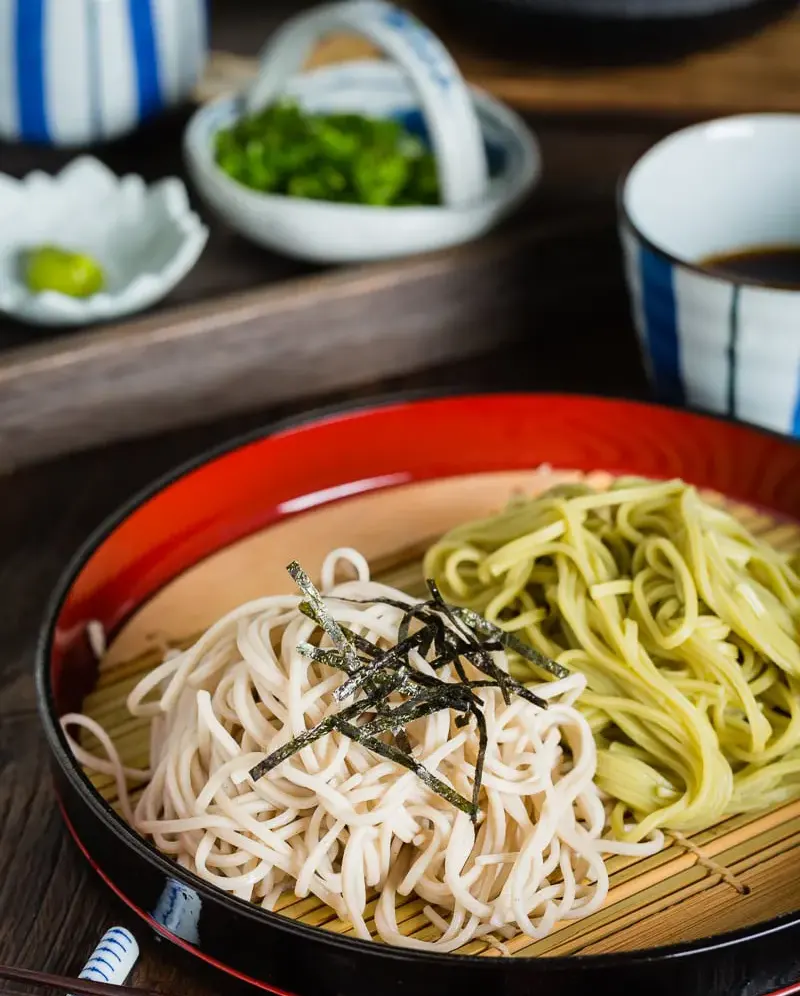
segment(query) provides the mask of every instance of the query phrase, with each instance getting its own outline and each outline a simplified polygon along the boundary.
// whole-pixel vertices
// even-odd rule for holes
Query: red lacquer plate
[[[127,827],[93,788],[69,752],[56,717],[79,708],[98,680],[98,666],[90,651],[86,623],[98,621],[110,638],[105,666],[137,656],[167,637],[188,636],[249,596],[287,589],[283,566],[295,556],[313,570],[327,549],[354,543],[372,560],[435,536],[456,523],[498,507],[514,488],[534,486],[542,464],[557,472],[590,471],[684,479],[782,519],[800,520],[800,448],[793,441],[731,422],[640,403],[554,395],[487,395],[434,398],[324,414],[308,421],[275,426],[221,448],[172,473],[132,501],[92,536],[70,565],[52,602],[39,645],[37,675],[41,712],[66,823],[82,850],[109,886],[163,935],[240,979],[269,990],[306,996],[482,993],[493,986],[509,996],[537,991],[571,996],[593,986],[664,993],[730,994],[767,992],[770,981],[791,968],[800,940],[800,903],[772,911],[781,915],[724,933],[726,920],[689,931],[689,939],[648,950],[589,950],[566,957],[475,957],[407,952],[325,931],[234,899],[173,865]]]

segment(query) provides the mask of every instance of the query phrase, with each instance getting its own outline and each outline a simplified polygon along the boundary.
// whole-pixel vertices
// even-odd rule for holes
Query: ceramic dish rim
[[[480,87],[468,84],[467,89],[480,112],[499,122],[512,133],[520,155],[519,168],[512,170],[508,168],[488,183],[486,197],[458,206],[434,205],[383,206],[343,203],[260,192],[240,184],[218,167],[206,143],[201,143],[198,134],[201,124],[221,108],[235,107],[244,100],[241,92],[223,95],[197,108],[186,126],[183,143],[184,155],[190,167],[201,173],[206,181],[228,196],[242,198],[242,206],[249,204],[254,208],[283,207],[287,209],[313,206],[314,210],[332,215],[346,213],[352,217],[354,212],[384,220],[392,216],[408,218],[415,214],[429,218],[460,216],[484,209],[510,204],[540,183],[543,169],[543,161],[540,143],[536,134],[514,110]],[[296,75],[301,78],[320,76],[340,70],[340,64],[317,66]],[[374,68],[374,60],[360,59],[341,64],[356,72],[363,66]]]
[[[670,133],[648,147],[621,176],[617,183],[616,198],[619,219],[645,248],[673,266],[721,283],[800,297],[800,286],[789,285],[771,282],[737,274],[734,278],[712,270],[702,264],[677,255],[646,235],[634,220],[628,208],[627,187],[635,171],[650,155],[670,142],[692,132],[699,133],[719,124],[765,120],[792,120],[800,129],[800,112],[782,111],[765,111],[725,115],[691,124]],[[759,428],[751,423],[740,423]]]

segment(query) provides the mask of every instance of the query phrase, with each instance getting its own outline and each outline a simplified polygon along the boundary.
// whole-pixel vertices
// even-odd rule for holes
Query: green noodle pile
[[[472,609],[568,668],[585,673],[589,688],[579,701],[594,731],[598,748],[598,785],[613,799],[612,826],[615,835],[638,841],[657,828],[696,832],[727,816],[770,807],[800,796],[800,578],[786,556],[755,538],[729,514],[705,502],[693,488],[679,481],[657,483],[620,478],[608,491],[597,492],[583,484],[561,485],[537,499],[515,500],[503,514],[456,528],[427,552],[424,574],[436,580],[446,600]],[[517,677],[532,677],[529,663],[516,660]]]

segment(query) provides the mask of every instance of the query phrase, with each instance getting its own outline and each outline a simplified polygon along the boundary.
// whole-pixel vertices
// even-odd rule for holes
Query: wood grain
[[[590,370],[602,364],[604,389],[617,391],[631,371],[620,375],[614,354],[630,357],[637,369],[614,219],[614,191],[617,177],[664,130],[643,125],[614,131],[604,125],[554,119],[537,123],[545,164],[542,187],[517,219],[489,238],[448,255],[444,269],[440,257],[424,257],[380,269],[388,282],[397,273],[397,288],[369,282],[369,269],[315,271],[251,246],[206,212],[212,235],[198,266],[158,309],[125,323],[54,335],[20,326],[0,316],[0,469],[113,440],[225,417],[227,413],[280,404],[291,398],[309,398],[337,386],[324,370],[316,373],[322,381],[309,390],[296,373],[279,383],[268,377],[270,355],[287,349],[297,359],[309,334],[323,353],[328,342],[326,294],[338,300],[331,317],[360,325],[355,342],[376,330],[365,349],[381,365],[381,335],[394,340],[397,349],[410,336],[414,363],[394,367],[397,350],[390,345],[391,366],[349,365],[346,384],[367,384],[439,362],[451,365],[474,353],[475,338],[488,348],[510,339],[529,357],[528,385],[542,374],[541,362],[553,350],[552,328],[577,339],[602,334],[606,347],[587,340],[587,358],[575,353],[570,361]],[[179,116],[132,140],[97,152],[116,171],[132,168],[152,178],[181,168],[175,133],[184,119]],[[53,172],[65,162],[62,152],[0,147],[0,165],[20,177],[35,165]],[[288,309],[297,340],[288,341],[284,321]],[[550,366],[549,377],[563,378],[563,368]],[[208,347],[209,341],[220,341],[222,354]],[[416,306],[412,322],[406,313],[410,301]],[[299,296],[309,289],[305,313]],[[470,295],[475,294],[480,308],[472,309]],[[250,379],[250,386],[240,394],[241,381]],[[466,277],[457,284],[461,266]]]
[[[639,363],[634,354],[614,221],[614,189],[618,177],[666,128],[661,124],[627,122],[623,128],[593,120],[539,119],[536,123],[546,165],[542,185],[518,218],[493,237],[456,252],[376,269],[323,271],[266,252],[244,241],[198,204],[211,233],[207,250],[184,282],[154,311],[126,323],[52,335],[0,318],[0,470],[70,451],[276,405],[444,365],[452,367],[503,343],[511,343],[525,358],[518,371],[523,384],[553,383],[569,376],[563,365],[542,367],[554,349],[552,330],[585,342],[586,357],[573,353],[569,362],[603,372],[602,388],[613,392],[632,377],[640,383]],[[123,141],[94,151],[115,172],[135,170],[151,180],[182,171],[179,136],[188,112],[179,112]],[[275,24],[302,5],[302,0],[277,0],[269,4],[239,0],[215,7],[214,37],[220,47],[254,53]],[[36,167],[55,172],[69,160],[71,152],[0,145],[1,168],[19,177]]]
[[[574,221],[554,221],[490,239],[478,245],[400,263],[335,271],[228,297],[224,301],[193,305],[103,331],[93,330],[29,347],[0,357],[0,465],[6,467],[85,447],[265,406],[309,398],[461,360],[520,342],[528,335],[548,335],[564,289],[578,275],[588,303],[604,272],[594,264],[597,241],[607,230],[604,221],[584,243],[575,245],[579,235],[592,234],[592,223],[581,217]]]

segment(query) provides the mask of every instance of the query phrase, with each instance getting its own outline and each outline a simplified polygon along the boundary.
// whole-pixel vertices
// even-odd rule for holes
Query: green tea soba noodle
[[[589,681],[580,703],[598,744],[597,783],[614,800],[611,827],[622,839],[641,840],[656,828],[690,832],[710,826],[726,816],[774,806],[800,796],[800,578],[789,558],[751,535],[733,516],[703,500],[695,489],[679,481],[656,483],[620,478],[604,493],[583,484],[560,485],[537,499],[516,499],[502,514],[456,528],[428,551],[424,568],[450,602],[468,607]],[[531,676],[529,663],[515,660],[516,677]]]

